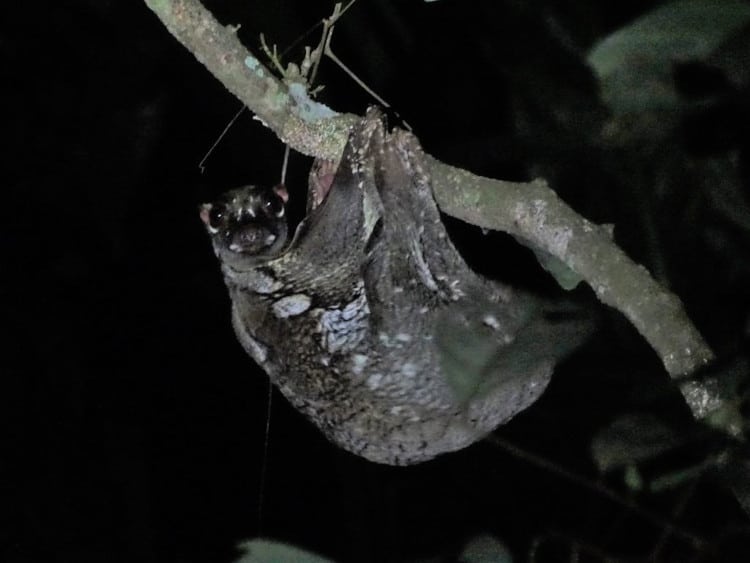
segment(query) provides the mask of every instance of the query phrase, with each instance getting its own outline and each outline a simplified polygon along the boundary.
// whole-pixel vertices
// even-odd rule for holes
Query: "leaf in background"
[[[705,462],[683,468],[679,470],[663,474],[651,480],[649,484],[649,491],[658,493],[663,491],[676,488],[681,486],[688,482],[696,480],[710,468],[713,464],[713,459],[707,459]]]
[[[283,543],[270,540],[260,539],[254,539],[243,542],[240,547],[244,552],[243,556],[234,563],[332,563],[332,561],[307,551]]]
[[[496,340],[488,337],[480,330],[475,331],[465,326],[453,317],[446,315],[437,328],[437,339],[442,371],[458,403],[465,404],[477,396],[486,393],[493,386],[488,384],[487,378],[488,367],[500,346]]]
[[[705,59],[736,31],[750,21],[750,4],[741,0],[679,0],[660,7],[606,37],[589,51],[588,60],[600,81],[603,99],[615,114],[639,113],[646,111],[679,109],[679,100],[673,84],[672,71],[673,63]]]
[[[643,489],[643,479],[637,467],[633,464],[628,464],[625,468],[624,477],[624,481],[627,487],[633,491],[639,491]]]
[[[750,514],[750,454],[745,447],[729,454],[722,461],[719,468],[721,476],[724,480],[732,489],[736,498],[746,513]]]
[[[679,446],[681,442],[674,431],[652,415],[634,414],[625,414],[597,433],[592,442],[592,456],[599,469],[604,472],[617,468],[630,466],[655,457]]]
[[[550,274],[555,278],[560,287],[568,291],[573,290],[583,279],[581,275],[577,273],[555,256],[540,249],[532,248],[539,264]]]
[[[502,416],[506,420],[531,405],[542,393],[548,382],[553,366],[581,345],[592,332],[593,321],[586,312],[568,303],[543,302],[519,293],[514,295],[512,304],[495,303],[480,295],[475,295],[460,306],[448,307],[438,317],[435,329],[435,340],[439,355],[442,373],[460,405],[495,394],[506,398]]]
[[[554,277],[559,286],[568,291],[574,289],[583,279],[579,274],[574,271],[561,260],[555,256],[542,249],[535,246],[531,241],[519,236],[514,236],[515,240],[533,252],[538,262],[548,273]]]
[[[513,559],[512,555],[507,547],[495,537],[488,534],[481,534],[470,539],[464,547],[458,559],[459,563],[512,563]]]

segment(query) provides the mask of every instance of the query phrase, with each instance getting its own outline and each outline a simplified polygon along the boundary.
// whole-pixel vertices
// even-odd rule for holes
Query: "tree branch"
[[[282,141],[302,153],[332,160],[338,159],[347,140],[349,127],[357,120],[357,116],[337,114],[325,106],[314,101],[306,95],[304,80],[281,82],[238,40],[235,27],[222,25],[196,0],[145,0],[148,7],[152,9],[174,37],[194,55],[223,85],[252,111],[258,119],[275,132]]]
[[[426,156],[435,196],[441,211],[478,226],[508,232],[555,257],[590,284],[601,301],[618,309],[628,318],[658,353],[667,371],[674,377],[688,375],[711,360],[712,352],[688,318],[678,298],[661,287],[642,266],[635,264],[616,246],[607,230],[584,219],[559,199],[542,179],[523,184],[482,178]],[[240,42],[233,27],[223,26],[196,0],[145,0],[171,33],[231,92],[285,143],[301,153],[332,160],[338,159],[346,142],[350,126],[358,117],[338,113],[308,97],[304,78],[291,76],[279,80]],[[695,416],[701,419],[724,403],[715,380],[682,380],[680,388]]]

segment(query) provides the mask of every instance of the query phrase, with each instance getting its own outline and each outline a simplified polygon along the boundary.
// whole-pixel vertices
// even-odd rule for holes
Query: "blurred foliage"
[[[244,552],[241,558],[236,560],[236,563],[331,563],[331,560],[322,557],[301,549],[277,541],[260,539],[254,539],[242,543],[240,547]]]
[[[513,558],[508,548],[500,541],[491,535],[483,534],[472,538],[467,542],[458,558],[458,563],[512,563]]]
[[[641,415],[634,413],[623,415],[601,430],[592,442],[592,455],[600,471],[608,471],[614,468],[625,466],[655,457],[676,447],[680,444],[679,433],[668,427],[652,415]]]
[[[591,49],[587,58],[599,80],[603,100],[615,114],[636,113],[655,111],[674,111],[685,102],[677,91],[673,78],[674,65],[683,62],[702,62],[708,59],[750,21],[750,5],[741,0],[678,0],[667,3],[602,39]]]

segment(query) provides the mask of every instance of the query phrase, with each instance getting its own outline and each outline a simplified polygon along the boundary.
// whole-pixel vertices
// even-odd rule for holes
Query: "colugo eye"
[[[267,214],[279,217],[283,216],[284,212],[284,203],[282,199],[278,196],[272,192],[268,197],[264,204],[264,208]]]
[[[209,221],[209,225],[211,228],[218,229],[221,225],[225,218],[226,214],[226,208],[224,204],[214,204],[209,211],[208,216]]]

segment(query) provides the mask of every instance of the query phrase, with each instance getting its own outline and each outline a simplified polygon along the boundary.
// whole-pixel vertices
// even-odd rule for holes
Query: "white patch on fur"
[[[369,361],[369,357],[365,355],[361,354],[354,354],[352,357],[352,372],[356,375],[360,375],[363,373],[364,369]]]
[[[407,377],[414,377],[417,373],[417,367],[414,363],[406,362],[401,368],[401,373]]]
[[[372,390],[379,388],[383,378],[382,374],[374,373],[368,377],[366,383],[369,389]]]
[[[299,315],[303,313],[309,309],[311,305],[311,298],[304,294],[294,294],[280,299],[273,303],[272,308],[276,317],[281,318],[286,318]]]
[[[494,330],[500,330],[500,323],[494,315],[488,314],[482,318],[484,324]]]
[[[361,287],[356,298],[341,308],[326,309],[320,316],[319,329],[322,335],[322,346],[330,354],[353,351],[365,336],[368,328],[369,308],[363,287]]]

